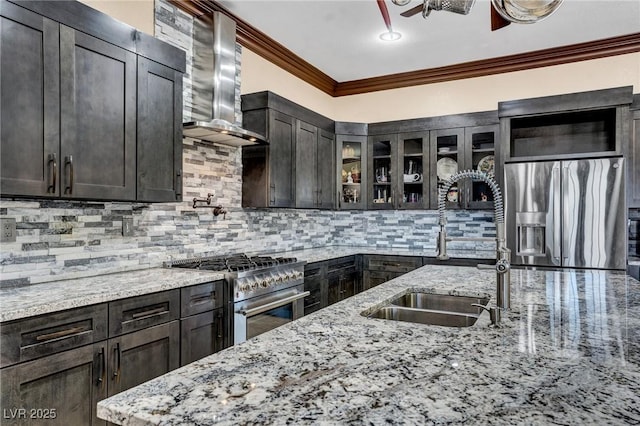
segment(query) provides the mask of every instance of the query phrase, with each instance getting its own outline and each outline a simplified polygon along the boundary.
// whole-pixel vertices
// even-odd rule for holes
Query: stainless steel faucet
[[[495,266],[497,285],[497,298],[496,303],[499,308],[504,309],[510,309],[510,251],[506,246],[506,231],[504,217],[503,201],[499,186],[493,177],[483,172],[472,170],[467,170],[458,172],[445,181],[443,185],[439,188],[438,200],[439,224],[440,228],[438,239],[438,253],[437,258],[440,260],[445,260],[449,258],[446,252],[446,243],[451,240],[447,238],[446,231],[445,204],[446,196],[451,186],[460,180],[466,178],[481,180],[487,183],[491,190],[493,195],[494,213],[494,218],[496,229],[496,262]],[[500,317],[498,314],[496,322],[499,322]]]

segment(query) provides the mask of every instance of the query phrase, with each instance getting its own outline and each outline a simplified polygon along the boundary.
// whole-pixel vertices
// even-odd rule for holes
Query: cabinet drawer
[[[327,267],[329,273],[342,270],[349,269],[353,269],[357,268],[356,260],[356,256],[348,256],[346,257],[342,257],[337,259],[333,259],[329,261]]]
[[[180,290],[177,289],[168,291],[124,299],[109,303],[109,337],[121,335],[178,319],[180,312]]]
[[[219,308],[224,306],[224,290],[225,280],[205,283],[180,289],[181,295],[181,317],[185,317]]]
[[[327,262],[316,262],[309,264],[305,265],[304,271],[304,275],[305,281],[308,279],[312,279],[316,277],[321,277],[324,273],[326,269]]]
[[[73,309],[5,323],[1,325],[0,344],[1,351],[0,368],[20,362],[31,360],[70,349],[87,345],[107,338],[107,304],[100,304],[86,307]]]
[[[389,271],[405,273],[418,268],[422,266],[422,257],[394,256],[365,256],[365,269],[383,271]]]

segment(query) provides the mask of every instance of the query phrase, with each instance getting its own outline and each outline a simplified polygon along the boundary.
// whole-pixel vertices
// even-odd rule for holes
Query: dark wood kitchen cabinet
[[[59,150],[60,136],[59,96],[60,91],[59,74],[59,24],[33,12],[4,1],[0,3],[0,77],[2,90],[0,104],[0,153],[0,194],[41,195],[45,194],[58,195],[60,186],[55,182],[60,156]]]
[[[299,208],[330,208],[334,206],[333,185],[333,165],[332,161],[334,150],[334,134],[297,119],[296,138],[296,170],[295,185],[296,189],[295,206]]]
[[[459,171],[473,169],[493,172],[494,176],[500,173],[500,163],[495,161],[499,138],[498,111],[481,112],[374,123],[368,124],[368,168],[369,172],[368,193],[369,200],[367,204],[369,209],[437,209],[438,190],[446,178]],[[492,195],[484,182],[464,179],[452,186],[446,201],[447,208],[488,209],[492,208]]]
[[[341,301],[358,293],[360,289],[360,271],[358,267],[356,256],[349,256],[328,261],[327,268],[327,297],[328,305]]]
[[[137,201],[164,201],[168,202],[179,201],[182,195],[182,95],[183,78],[181,72],[162,64],[139,56],[137,73]]]
[[[263,110],[255,112],[243,112],[245,127],[249,130],[264,134],[269,142],[269,146],[246,146],[242,148],[243,173],[242,202],[243,207],[295,207],[295,184],[294,180],[295,166],[295,149],[296,123],[294,118],[274,110]]]
[[[136,54],[65,26],[60,27],[60,110],[61,114],[60,175],[60,189],[65,198],[135,200],[136,192]]]
[[[313,262],[305,265],[304,272],[304,290],[311,292],[304,300],[304,314],[307,315],[328,306],[327,291],[327,262]]]
[[[1,395],[2,407],[7,410],[24,408],[38,416],[56,416],[49,419],[38,417],[36,421],[49,424],[74,425],[106,424],[96,417],[96,405],[99,400],[137,385],[178,367],[180,354],[179,289],[150,294],[3,323],[0,328],[1,334],[0,380],[3,384]],[[25,424],[25,418],[3,418],[3,422]]]
[[[3,424],[43,423],[64,425],[75,424],[106,424],[96,418],[96,403],[107,396],[107,337],[108,311],[106,303],[87,307],[79,308],[3,323],[1,327],[1,359],[0,379],[2,383],[1,404],[6,413],[14,413],[8,417],[3,416]],[[20,409],[28,410],[23,414],[14,411]]]
[[[305,291],[310,291],[310,295],[305,298],[305,315],[309,314],[351,296],[357,294],[360,290],[361,275],[360,256],[354,255],[332,259],[327,261],[315,262],[305,265],[305,279],[304,277]]]
[[[368,193],[367,196],[368,203],[367,204],[368,209],[398,209],[398,187],[399,173],[397,165],[398,163],[398,141],[397,134],[389,134],[387,135],[379,135],[369,136],[367,143],[368,174],[371,178],[367,186]]]
[[[2,388],[3,425],[35,424],[62,425],[103,425],[107,423],[96,417],[96,406],[99,401],[107,397],[106,370],[106,342],[101,342],[12,366],[1,370]]]
[[[362,260],[362,291],[367,290],[420,267],[424,264],[422,257],[401,256],[391,255],[363,255]]]
[[[173,75],[174,88],[152,77],[161,75],[157,68],[148,65],[149,59],[171,67],[181,75],[185,68],[184,52],[142,33],[79,2],[38,2],[1,0],[0,11],[2,17],[0,66],[3,90],[0,110],[2,163],[0,174],[0,190],[3,195],[57,197],[71,199],[135,200],[139,189],[140,201],[174,201],[181,197],[177,175],[181,160],[181,130],[182,108],[175,108],[180,103],[181,79]],[[169,155],[159,163],[149,156],[150,152]],[[138,104],[145,107],[138,113]]]
[[[337,182],[338,210],[365,210],[367,205],[367,192],[366,187],[369,180],[368,173],[366,147],[367,149],[367,125],[362,123],[354,123],[336,122],[336,148]]]
[[[220,280],[181,289],[181,317],[180,321],[181,327],[181,347],[180,366],[185,365],[221,350],[231,345],[231,333],[227,307],[225,302],[228,298],[225,294],[225,281]]]
[[[335,205],[333,169],[334,124],[331,120],[270,92],[260,92],[242,96],[243,123],[245,128],[265,135],[269,145],[243,147],[243,193],[242,202],[244,207],[287,207],[310,208],[331,208]]]
[[[145,328],[136,332],[125,334],[108,340],[108,366],[107,370],[108,384],[108,395],[110,396],[131,388],[168,372],[179,367],[180,326],[179,321],[175,320],[167,323]]]

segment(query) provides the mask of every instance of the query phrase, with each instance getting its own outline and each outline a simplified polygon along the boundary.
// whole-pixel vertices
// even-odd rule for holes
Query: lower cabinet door
[[[363,276],[363,291],[372,288],[392,279],[401,274],[398,274],[385,271],[364,271]]]
[[[108,394],[111,396],[159,376],[179,367],[180,349],[180,325],[178,320],[151,327],[114,338],[108,340],[109,355],[108,370]]]
[[[180,366],[185,365],[221,350],[224,349],[225,336],[224,317],[224,309],[217,309],[181,319],[181,351]]]
[[[1,424],[6,425],[20,424],[35,425],[41,424],[52,425],[103,425],[107,423],[96,417],[96,403],[107,396],[106,369],[107,360],[106,343],[97,343],[23,363],[0,370],[0,381],[2,385],[1,405],[3,410]]]

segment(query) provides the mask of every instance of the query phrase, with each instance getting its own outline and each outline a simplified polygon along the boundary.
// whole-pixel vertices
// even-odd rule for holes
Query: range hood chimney
[[[193,40],[193,63],[192,76],[193,94],[192,121],[183,123],[183,136],[221,144],[237,146],[263,144],[267,143],[264,136],[244,129],[236,123],[235,111],[236,97],[235,88],[236,66],[236,22],[220,12],[215,12],[194,19]]]

